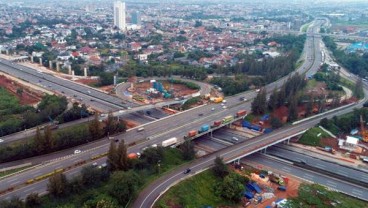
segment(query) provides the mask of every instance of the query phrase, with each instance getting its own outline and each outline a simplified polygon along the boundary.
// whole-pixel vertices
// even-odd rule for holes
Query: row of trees
[[[68,148],[96,140],[106,136],[125,131],[126,129],[125,121],[117,121],[110,112],[108,117],[104,123],[99,122],[97,113],[93,120],[88,123],[88,125],[84,125],[84,124],[63,129],[58,130],[55,132],[51,132],[51,126],[47,126],[42,132],[40,128],[37,128],[35,136],[26,142],[20,142],[9,145],[4,145],[0,147],[0,162],[7,162],[27,158]]]

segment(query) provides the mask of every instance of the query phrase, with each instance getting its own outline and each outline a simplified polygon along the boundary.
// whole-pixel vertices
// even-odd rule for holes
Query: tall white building
[[[125,12],[126,7],[125,6],[125,2],[117,1],[115,2],[114,3],[114,26],[117,26],[120,30],[125,31],[126,29],[126,10]]]

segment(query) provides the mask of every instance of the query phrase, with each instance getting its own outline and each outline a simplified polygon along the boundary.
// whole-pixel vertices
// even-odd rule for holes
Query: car
[[[147,140],[151,140],[153,138],[151,137],[147,137]]]
[[[73,97],[77,97],[77,95],[73,95]]]
[[[211,108],[211,111],[214,111],[215,109],[216,108]]]
[[[131,107],[127,107],[128,110],[133,109]]]
[[[81,150],[76,150],[75,149],[74,154],[78,154],[81,153]]]
[[[190,173],[192,171],[190,170],[192,169],[188,168],[186,170],[185,169],[183,173],[186,174]]]
[[[61,91],[61,93],[66,93],[63,91]]]
[[[198,116],[203,116],[203,113],[199,113]]]
[[[91,165],[95,167],[99,164],[96,162],[95,162]]]
[[[87,92],[90,94],[92,92],[88,90]]]
[[[224,109],[225,109],[228,107],[226,106],[221,107]]]
[[[0,143],[3,142],[5,141],[2,139],[0,139]]]
[[[220,104],[223,106],[226,104],[222,103]]]
[[[260,89],[256,89],[256,92],[260,92]]]
[[[93,100],[95,99],[90,99],[91,102],[95,101]]]

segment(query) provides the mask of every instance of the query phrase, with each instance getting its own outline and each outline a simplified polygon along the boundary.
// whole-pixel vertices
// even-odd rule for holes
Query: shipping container
[[[233,120],[233,116],[226,116],[222,121],[222,123],[227,123]]]
[[[178,139],[175,137],[165,140],[162,142],[162,146],[165,147],[173,145],[177,143]]]
[[[210,126],[206,124],[204,125],[202,125],[199,131],[198,132],[198,133],[202,133],[208,131],[210,128]]]
[[[214,127],[220,126],[222,123],[221,121],[214,121],[213,126]]]
[[[196,135],[197,133],[197,131],[193,130],[188,132],[188,137],[192,137]]]
[[[236,117],[241,117],[246,115],[247,113],[247,111],[245,110],[241,110],[236,113]]]

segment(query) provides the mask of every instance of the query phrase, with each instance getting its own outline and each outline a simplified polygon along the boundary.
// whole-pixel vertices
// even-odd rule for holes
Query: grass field
[[[160,199],[157,202],[154,206],[156,208],[181,207],[203,207],[207,206],[218,207],[222,206],[233,207],[238,207],[231,202],[226,201],[219,196],[216,196],[214,192],[214,187],[220,180],[214,176],[210,170],[207,170],[195,176],[189,178],[184,181],[173,187]]]
[[[25,167],[13,169],[12,170],[4,171],[0,172],[0,178],[6,176],[10,174],[15,173],[19,171],[23,170],[30,167],[31,166],[25,166]]]
[[[0,88],[0,112],[8,109],[13,108],[17,106],[19,106],[19,102],[18,98],[10,93],[5,89],[1,87]]]
[[[306,132],[305,132],[299,140],[299,143],[307,145],[315,146],[319,146],[320,144],[320,139],[322,138],[329,137],[329,135],[325,132],[319,128],[317,127],[315,127],[310,129]]]

